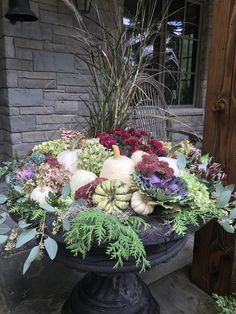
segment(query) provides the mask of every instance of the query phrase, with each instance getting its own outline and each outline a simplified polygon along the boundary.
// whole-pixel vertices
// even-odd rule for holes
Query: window
[[[179,0],[158,0],[155,15],[157,20],[161,21],[160,36],[155,41],[147,47],[148,54],[157,57],[150,59],[150,64],[149,71],[153,73],[157,73],[157,78],[165,87],[165,96],[166,100],[169,105],[194,105],[196,94],[198,70],[198,58],[201,12],[202,8],[201,1]],[[124,13],[123,24],[127,26],[133,13],[134,17],[137,0],[126,0]]]

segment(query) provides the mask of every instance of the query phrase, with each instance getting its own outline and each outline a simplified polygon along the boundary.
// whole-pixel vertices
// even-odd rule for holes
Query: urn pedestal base
[[[75,286],[70,297],[65,303],[62,308],[61,314],[160,314],[160,309],[158,304],[152,296],[146,284],[134,273],[121,273],[99,274],[90,272],[84,276],[80,282]]]

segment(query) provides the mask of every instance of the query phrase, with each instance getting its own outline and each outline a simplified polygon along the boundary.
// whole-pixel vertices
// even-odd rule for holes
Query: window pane
[[[169,105],[175,105],[179,103],[178,98],[179,100],[179,83],[178,85],[179,79],[179,73],[167,72],[166,71],[165,80],[165,96],[166,100]]]
[[[187,1],[186,13],[185,24],[185,30],[184,35],[188,37],[193,39],[197,39],[198,37],[199,28],[200,12],[200,5],[195,4]]]
[[[180,103],[182,104],[186,104],[190,105],[193,104],[194,88],[195,75],[183,74],[181,74],[181,80],[179,86],[180,84]]]

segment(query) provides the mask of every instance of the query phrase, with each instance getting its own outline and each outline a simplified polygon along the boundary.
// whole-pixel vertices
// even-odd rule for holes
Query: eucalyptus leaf
[[[22,197],[23,198],[19,198],[17,201],[17,203],[24,203],[26,200],[26,198]]]
[[[219,196],[223,191],[224,193],[224,188],[222,184],[220,183],[219,183],[215,185],[216,195]]]
[[[225,231],[230,233],[234,233],[234,227],[227,222],[225,222],[221,224]]]
[[[15,191],[17,191],[19,193],[23,192],[22,191],[22,187],[18,185],[17,185],[15,186],[14,187]]]
[[[0,245],[5,243],[7,241],[8,237],[9,236],[4,235],[0,235]]]
[[[51,260],[55,259],[58,249],[58,245],[56,241],[53,239],[49,237],[44,241],[45,248]]]
[[[0,227],[0,234],[3,235],[7,234],[10,230],[11,230],[7,224],[1,224]]]
[[[10,182],[10,175],[8,173],[5,177],[5,181],[7,185],[8,184],[9,186]]]
[[[216,202],[217,208],[225,208],[227,204],[228,204],[231,197],[231,191],[225,191],[223,192],[217,197]]]
[[[24,264],[23,269],[23,274],[25,274],[28,269],[33,261],[39,256],[40,250],[39,246],[36,246],[32,248]]]
[[[20,235],[17,240],[16,247],[17,248],[21,247],[22,246],[33,239],[34,239],[37,233],[37,232],[36,228],[32,229],[31,229],[23,231]]]
[[[0,224],[2,224],[6,221],[8,214],[4,212],[1,212],[0,215]]]
[[[7,200],[8,199],[4,194],[0,194],[0,205],[4,204]]]
[[[230,184],[232,185],[227,185],[225,188],[225,190],[230,191],[232,193],[233,193],[235,186],[234,184]]]
[[[236,208],[235,208],[231,210],[229,217],[231,219],[236,219]]]
[[[30,223],[26,223],[26,221],[22,220],[18,222],[18,224],[19,228],[23,229],[28,227],[32,224]]]
[[[69,231],[71,226],[70,223],[71,222],[67,219],[65,219],[62,221],[64,230]]]
[[[64,198],[64,199],[68,197],[70,195],[71,191],[71,189],[70,184],[66,184],[62,189],[61,196],[62,194],[62,198]]]
[[[186,169],[185,168],[187,163],[186,158],[183,154],[178,154],[177,159],[177,165],[180,170]]]
[[[47,203],[43,204],[41,204],[40,207],[48,212],[52,213],[56,211],[54,207]]]

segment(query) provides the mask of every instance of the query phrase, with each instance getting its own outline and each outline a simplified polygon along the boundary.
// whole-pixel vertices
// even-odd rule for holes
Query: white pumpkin
[[[40,205],[47,203],[47,200],[49,192],[53,192],[53,190],[49,187],[45,186],[45,187],[36,186],[38,187],[34,188],[30,195],[30,199],[37,201]]]
[[[148,155],[148,153],[141,151],[137,151],[133,153],[131,157],[131,158],[134,163],[135,166],[138,162],[142,161],[143,154],[144,155]]]
[[[128,184],[129,186],[131,183],[131,179],[130,175],[134,172],[134,162],[129,158],[125,156],[121,156],[120,153],[119,147],[117,145],[113,145],[114,157],[110,157],[106,160],[105,161],[103,165],[99,176],[106,179],[111,180],[117,179],[122,181]]]
[[[148,198],[143,195],[138,191],[134,192],[131,198],[131,205],[132,209],[138,214],[141,215],[146,215],[151,214],[154,210],[154,205],[151,205],[149,202]]]
[[[161,161],[164,161],[168,163],[170,168],[172,168],[174,171],[174,175],[177,176],[178,176],[178,175],[180,172],[180,170],[177,165],[177,160],[173,158],[167,157],[159,157],[157,158]]]
[[[77,170],[78,158],[80,151],[80,150],[68,150],[61,152],[57,157],[57,161],[62,165],[64,166],[66,170],[71,171],[69,172],[73,173]]]
[[[86,170],[80,169],[75,171],[71,178],[70,184],[71,186],[71,192],[73,196],[78,188],[79,189],[80,187],[85,185],[91,182],[97,178],[97,175],[92,172]]]

